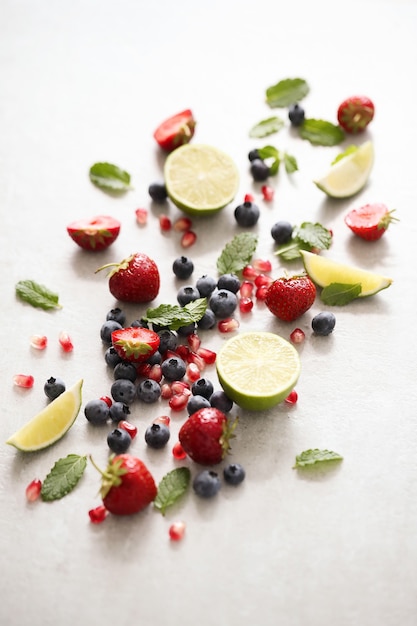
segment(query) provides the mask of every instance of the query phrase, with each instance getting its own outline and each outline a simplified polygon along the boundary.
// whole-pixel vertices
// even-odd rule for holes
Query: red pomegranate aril
[[[179,380],[177,381],[173,381],[171,384],[172,395],[182,395],[183,393],[187,393],[191,394],[189,382],[183,380]]]
[[[163,378],[162,369],[160,364],[154,364],[150,369],[148,374],[148,378],[153,380],[156,382],[161,382],[162,378]]]
[[[265,185],[261,187],[261,191],[263,196],[263,199],[268,202],[268,201],[272,201],[274,197],[274,189],[271,187],[267,185]]]
[[[64,331],[62,331],[59,335],[59,342],[64,352],[68,353],[72,351],[74,347],[71,339],[69,335]]]
[[[168,428],[170,425],[170,417],[166,415],[163,415],[158,417],[153,420],[153,423],[158,423],[166,425]]]
[[[171,409],[171,410],[176,411],[181,411],[185,409],[188,403],[189,398],[191,391],[190,393],[176,394],[171,397],[168,402]]]
[[[37,500],[41,494],[42,484],[41,480],[37,479],[35,479],[30,482],[26,488],[25,492],[26,498],[28,502],[33,502]]]
[[[256,278],[254,282],[256,287],[260,287],[264,285],[268,286],[272,283],[274,279],[271,277],[264,274],[259,274]]]
[[[253,266],[249,264],[244,267],[242,271],[242,277],[246,279],[253,280],[257,277],[259,273]]]
[[[187,336],[187,342],[190,348],[193,352],[197,351],[201,344],[201,340],[199,336],[195,333],[191,333],[191,334]]]
[[[296,391],[294,390],[292,390],[285,400],[286,403],[291,405],[296,404],[296,403],[298,399],[298,395]]]
[[[146,378],[148,378],[152,367],[149,363],[143,362],[145,363],[139,363],[136,368],[137,370],[138,376]]]
[[[269,287],[268,283],[267,285],[261,285],[261,286],[257,288],[255,295],[256,299],[260,301],[264,301],[266,297],[267,292]]]
[[[261,259],[255,259],[252,261],[252,265],[255,270],[262,273],[266,273],[272,271],[272,265],[270,261],[269,260]]]
[[[299,328],[295,328],[290,335],[290,341],[295,344],[301,344],[305,339],[305,334],[303,330]]]
[[[213,351],[209,349],[202,347],[200,347],[197,352],[197,355],[201,357],[204,360],[205,364],[210,365],[215,363],[217,355],[216,352]]]
[[[34,378],[32,375],[18,374],[13,376],[13,380],[15,385],[19,387],[29,389],[33,387],[34,383]]]
[[[254,196],[252,194],[246,193],[244,197],[244,202],[254,202]]]
[[[136,216],[136,220],[139,225],[145,225],[147,224],[148,216],[148,210],[144,208],[137,208],[135,212]]]
[[[187,230],[183,235],[181,239],[181,246],[184,248],[188,248],[192,246],[195,242],[197,238],[197,236],[195,232],[191,230]]]
[[[218,328],[219,332],[223,333],[227,333],[232,332],[238,329],[240,324],[239,325],[239,321],[233,318],[227,318],[218,322]]]
[[[171,358],[171,356],[178,356],[184,360],[187,361],[188,357],[190,353],[190,349],[187,345],[183,344],[177,346],[176,351],[177,352],[167,352],[168,357],[164,355],[165,358]]]
[[[88,515],[89,513],[90,520],[92,523],[97,524],[104,522],[107,516],[108,512],[104,505],[99,505],[99,506],[93,509],[89,510]]]
[[[47,346],[47,337],[43,335],[33,335],[30,340],[30,346],[38,350],[44,350]]]
[[[239,309],[241,313],[249,313],[253,308],[254,304],[252,299],[248,297],[244,297],[246,298],[241,298],[239,301]]]
[[[241,297],[244,298],[248,298],[252,297],[254,287],[253,283],[247,280],[243,281],[242,282],[239,291]]]
[[[192,226],[192,222],[190,218],[184,217],[180,217],[175,221],[173,225],[173,229],[178,232],[185,232],[190,230]]]
[[[185,452],[180,443],[181,442],[177,442],[173,447],[172,449],[172,453],[175,459],[180,460],[184,460],[187,456],[186,452]]]
[[[206,365],[206,363],[204,360],[198,353],[194,352],[190,352],[187,359],[187,363],[192,364],[194,364],[200,371],[201,372],[205,369]]]
[[[172,227],[172,223],[170,219],[167,215],[163,214],[162,213],[159,217],[159,223],[161,232],[162,231],[170,231]]]
[[[187,379],[191,382],[195,382],[197,380],[201,377],[201,371],[195,363],[189,363],[187,366],[186,371],[186,375]]]
[[[183,538],[185,531],[186,526],[184,522],[182,521],[177,521],[172,524],[169,528],[169,536],[172,541],[179,541]]]
[[[173,394],[171,387],[171,385],[167,383],[163,383],[161,386],[161,398],[166,400],[167,399],[171,398]]]
[[[137,434],[137,427],[126,420],[120,420],[118,424],[118,428],[120,428],[124,430],[130,434],[131,439],[134,439]]]

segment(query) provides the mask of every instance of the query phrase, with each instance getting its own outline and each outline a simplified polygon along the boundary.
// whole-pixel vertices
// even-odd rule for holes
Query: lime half
[[[374,151],[372,141],[367,141],[355,150],[342,158],[331,166],[326,174],[320,178],[313,181],[317,186],[321,190],[331,197],[338,198],[346,198],[355,195],[364,187],[368,180],[373,166],[374,158]]]
[[[364,297],[372,295],[388,287],[393,283],[392,279],[370,271],[343,264],[317,254],[305,251],[301,251],[304,265],[307,272],[311,279],[320,287],[326,287],[333,283],[338,283],[348,285],[352,285],[360,283],[362,288],[359,297]]]
[[[231,157],[217,148],[202,144],[186,144],[173,151],[166,159],[164,170],[164,178],[168,195],[175,205],[187,213],[194,215],[212,214],[222,209],[232,201],[237,193],[239,182],[239,176],[237,168]]]
[[[80,410],[82,399],[82,388],[83,380],[81,379],[72,387],[61,394],[8,439],[6,443],[11,445],[24,452],[30,452],[43,449],[51,445],[63,437],[73,424]]]
[[[280,336],[269,332],[259,331],[254,331],[238,334],[227,341],[217,354],[216,367],[219,381],[227,396],[242,408],[255,411],[269,409],[284,400],[294,387],[299,377],[301,367],[298,353],[292,345]]]

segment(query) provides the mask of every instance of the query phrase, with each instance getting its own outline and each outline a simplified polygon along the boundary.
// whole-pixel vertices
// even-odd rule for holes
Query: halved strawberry
[[[182,145],[190,142],[194,134],[196,122],[192,112],[190,109],[186,109],[162,122],[155,131],[153,135],[159,146],[166,151],[169,152]]]
[[[367,241],[372,241],[380,239],[392,222],[399,221],[393,216],[394,210],[389,210],[383,203],[375,203],[373,204],[367,204],[358,208],[353,209],[345,216],[344,220],[346,224],[352,231],[356,235]]]
[[[145,361],[158,350],[160,342],[160,338],[158,334],[150,329],[139,327],[127,327],[112,332],[112,344],[117,353],[123,360],[137,363]]]
[[[135,253],[124,259],[119,263],[109,263],[97,269],[96,273],[107,268],[112,268],[109,275],[109,289],[111,293],[116,299],[127,302],[144,303],[152,301],[158,295],[160,286],[160,276],[158,268],[156,264],[150,257],[143,253]]]
[[[354,134],[362,132],[373,119],[375,111],[374,103],[367,96],[351,96],[343,101],[338,107],[337,116],[339,124],[347,133]]]
[[[86,250],[98,252],[105,249],[111,245],[117,238],[120,232],[121,224],[119,221],[112,217],[104,215],[100,215],[92,218],[82,219],[70,223],[67,227],[67,231],[70,236],[77,245]]]

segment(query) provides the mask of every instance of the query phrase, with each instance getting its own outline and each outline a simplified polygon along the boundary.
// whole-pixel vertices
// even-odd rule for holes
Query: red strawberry
[[[136,513],[140,511],[150,504],[155,498],[157,493],[157,487],[153,477],[143,462],[139,459],[128,454],[115,455],[111,456],[107,467],[103,472],[98,468],[102,476],[102,483],[100,492],[105,508],[110,512],[116,515],[128,515]]]
[[[355,134],[363,131],[372,120],[374,116],[375,108],[373,103],[367,96],[352,96],[343,101],[338,107],[337,118],[340,126],[348,133]]]
[[[113,263],[102,266],[96,272],[106,268],[113,268],[109,275],[109,290],[114,297],[119,300],[128,302],[145,303],[155,299],[159,292],[160,284],[160,277],[158,268],[155,262],[144,253],[135,253],[125,259],[119,263]]]
[[[182,145],[190,142],[194,134],[196,123],[191,110],[187,109],[167,119],[158,126],[154,133],[154,137],[160,147],[166,151],[169,152]]]
[[[357,209],[353,209],[345,216],[344,220],[347,226],[358,236],[368,241],[380,239],[387,229],[390,223],[398,220],[393,215],[393,211],[389,211],[386,205],[379,203],[365,205]]]
[[[127,327],[112,332],[112,344],[117,353],[123,360],[128,361],[141,362],[145,361],[157,351],[160,343],[160,336],[155,332],[146,328],[138,327]]]
[[[267,290],[265,300],[266,305],[271,312],[281,320],[290,322],[298,318],[306,312],[314,304],[316,293],[316,288],[314,284],[308,276],[304,274],[303,275],[293,276],[289,278],[280,278],[271,283]]]
[[[105,249],[111,245],[117,238],[119,234],[121,225],[119,221],[109,216],[100,215],[93,218],[74,221],[67,226],[67,231],[71,238],[83,249],[91,251],[100,251]]]
[[[205,407],[197,411],[189,416],[180,429],[178,437],[182,447],[189,457],[197,463],[204,465],[213,465],[221,462],[230,449],[229,442],[237,423],[237,420],[230,424],[226,415],[218,409],[210,407]]]

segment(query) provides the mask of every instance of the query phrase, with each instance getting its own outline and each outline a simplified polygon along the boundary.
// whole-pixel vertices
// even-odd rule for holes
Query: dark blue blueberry
[[[137,378],[137,371],[136,367],[133,363],[126,361],[122,361],[116,365],[114,369],[113,375],[115,380],[122,379],[127,379],[131,381],[131,382],[135,382]]]
[[[216,325],[216,317],[212,310],[207,308],[204,314],[201,319],[197,322],[197,325],[200,330],[208,330],[212,328]]]
[[[192,394],[196,396],[202,396],[209,400],[214,390],[213,383],[209,379],[201,377],[192,384],[191,389]]]
[[[168,350],[175,351],[178,345],[178,337],[175,332],[168,329],[165,329],[157,332],[160,339],[159,351],[162,355]]]
[[[148,427],[145,432],[145,440],[148,445],[152,448],[156,449],[160,449],[164,447],[167,443],[170,438],[170,430],[168,426],[164,424],[160,423],[154,423]]]
[[[148,328],[148,324],[145,320],[141,319],[137,319],[133,321],[132,322],[130,325],[131,327]]]
[[[186,370],[186,365],[184,361],[179,357],[173,356],[163,361],[161,365],[162,375],[168,380],[172,381],[181,380],[185,376]]]
[[[214,292],[210,299],[209,304],[210,308],[214,313],[217,318],[223,319],[228,317],[232,315],[236,308],[238,303],[236,295],[234,293],[224,289]]]
[[[126,316],[125,314],[120,308],[116,307],[117,308],[112,309],[107,313],[106,320],[113,320],[117,322],[122,326],[124,326],[126,321]]]
[[[248,158],[250,162],[252,162],[256,159],[259,159],[259,153],[258,149],[252,149],[248,154]]]
[[[186,337],[194,333],[196,329],[196,325],[195,322],[193,322],[187,325],[183,326],[182,326],[177,329],[177,332],[179,336]]]
[[[191,285],[187,285],[180,288],[177,293],[177,300],[181,307],[185,305],[198,299],[201,297],[199,292],[197,288]]]
[[[162,182],[156,182],[149,185],[148,190],[149,195],[154,202],[158,203],[162,203],[166,201],[167,197],[167,190],[165,184]]]
[[[273,225],[271,229],[271,235],[275,242],[280,245],[287,243],[291,240],[293,231],[293,227],[291,223],[285,220],[280,220]]]
[[[111,335],[113,331],[119,330],[123,327],[120,323],[114,320],[107,320],[101,327],[100,331],[100,335],[102,342],[106,345],[111,345],[112,341]]]
[[[101,399],[94,399],[87,402],[84,408],[84,412],[85,416],[89,422],[95,425],[100,425],[104,424],[108,421],[109,417],[109,407],[105,401]]]
[[[305,112],[303,108],[298,104],[297,103],[290,106],[288,113],[288,116],[290,121],[292,125],[297,127],[302,125],[304,121],[305,117]]]
[[[249,201],[245,201],[244,203],[239,205],[235,208],[234,215],[236,221],[239,226],[244,227],[251,227],[255,225],[258,221],[260,216],[260,210],[258,206],[254,203]]]
[[[175,259],[172,266],[173,272],[178,279],[184,280],[189,278],[192,274],[194,270],[194,264],[190,258],[182,256]]]
[[[128,405],[132,404],[136,396],[136,388],[135,384],[131,381],[127,379],[119,379],[114,381],[111,387],[111,396],[115,402],[120,402],[124,403]]]
[[[221,481],[217,473],[212,470],[203,470],[196,475],[194,479],[192,484],[194,492],[199,496],[203,498],[209,498],[213,497],[217,494],[221,487]]]
[[[188,401],[187,406],[187,411],[190,416],[197,411],[202,408],[209,408],[211,405],[209,400],[201,395],[191,395]]]
[[[67,387],[64,382],[61,378],[55,377],[51,377],[44,383],[44,389],[45,395],[49,398],[47,399],[53,400],[63,393]]]
[[[224,468],[223,473],[224,479],[227,483],[231,485],[236,485],[240,484],[244,480],[245,476],[245,471],[241,464],[235,463],[231,463]]]
[[[196,287],[199,291],[200,297],[209,297],[215,289],[217,284],[216,280],[213,276],[207,275],[202,275],[196,282]]]
[[[112,368],[114,369],[116,365],[122,361],[121,357],[119,355],[113,346],[110,346],[106,351],[104,357],[105,355],[105,360],[107,365]]]
[[[162,356],[160,351],[158,349],[157,351],[153,353],[154,354],[145,361],[150,365],[160,364],[162,360]]]
[[[256,182],[262,182],[266,180],[270,175],[270,170],[267,164],[263,160],[259,159],[255,159],[251,162],[250,171],[253,178]]]
[[[107,438],[107,442],[110,450],[116,454],[122,454],[126,453],[130,445],[132,440],[130,434],[125,430],[121,428],[116,428],[108,434]]]
[[[214,408],[216,408],[224,413],[230,412],[233,406],[233,402],[226,394],[223,390],[214,391],[210,398],[210,405]]]
[[[313,329],[314,333],[318,335],[325,336],[329,335],[333,330],[336,323],[336,319],[334,314],[330,312],[324,311],[315,316],[312,320],[311,324]]]
[[[130,409],[128,405],[122,402],[113,402],[109,409],[109,415],[111,420],[115,422],[119,422],[119,421],[127,419],[127,417],[130,413]]]
[[[154,403],[160,398],[161,392],[161,388],[158,382],[152,379],[146,379],[141,381],[137,389],[137,395],[140,400],[148,404]]]
[[[217,285],[218,289],[225,289],[232,292],[236,294],[239,290],[241,285],[241,281],[237,275],[233,273],[227,273],[221,275],[218,280]]]

